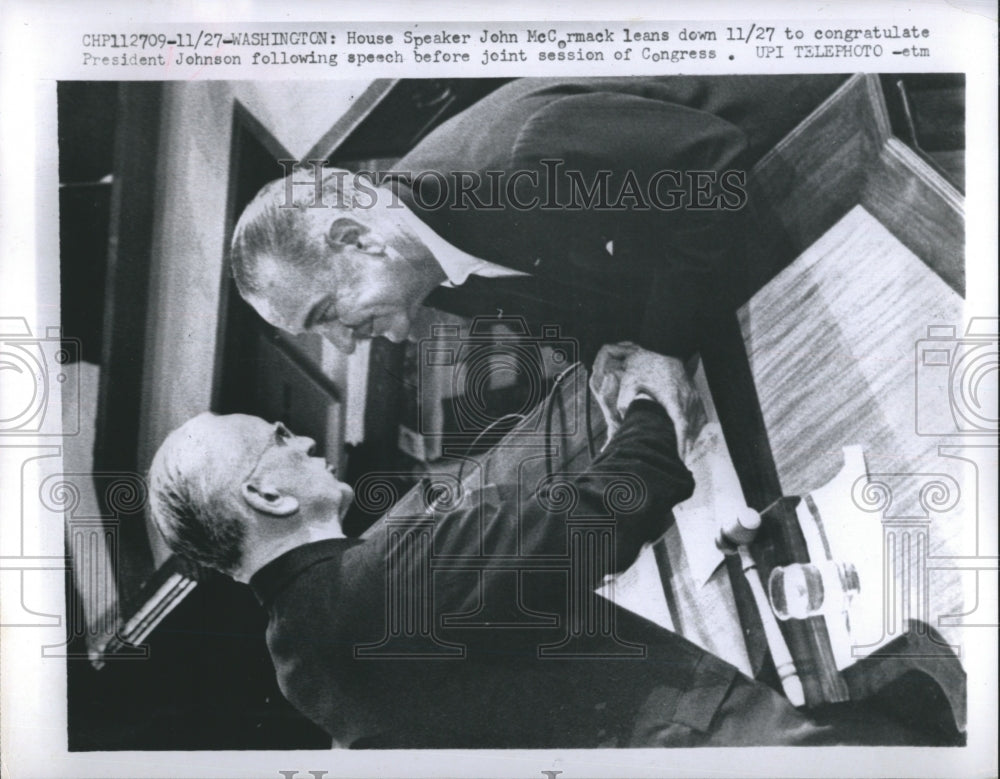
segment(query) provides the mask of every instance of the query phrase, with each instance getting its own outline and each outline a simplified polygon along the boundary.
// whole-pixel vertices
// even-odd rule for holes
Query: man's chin
[[[397,344],[407,342],[415,342],[416,339],[408,331],[404,333],[392,332],[387,332],[382,336],[391,342]]]
[[[353,340],[348,343],[344,341],[339,342],[327,336],[326,335],[326,340],[336,348],[341,353],[345,355],[349,355],[353,354],[356,348],[357,341]]]
[[[342,522],[354,500],[354,489],[345,484],[342,484],[342,494],[338,514],[339,521]]]

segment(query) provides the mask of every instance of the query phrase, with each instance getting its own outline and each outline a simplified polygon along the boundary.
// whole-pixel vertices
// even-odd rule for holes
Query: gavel
[[[786,696],[794,706],[805,706],[804,691],[792,657],[757,572],[757,566],[747,546],[755,539],[761,523],[760,513],[744,505],[736,508],[722,518],[716,540],[717,547],[726,554],[738,554],[742,570],[753,594],[776,669]]]

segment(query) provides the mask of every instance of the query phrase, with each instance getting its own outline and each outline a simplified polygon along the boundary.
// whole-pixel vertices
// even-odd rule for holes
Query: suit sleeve
[[[364,543],[356,544],[345,553],[343,575],[337,586],[338,613],[354,614],[366,626],[372,641],[381,636],[387,598],[428,598],[432,581],[435,614],[468,613],[492,597],[483,588],[502,586],[503,576],[479,574],[449,561],[471,560],[477,568],[530,569],[538,559],[567,559],[571,523],[594,520],[613,529],[615,555],[608,572],[582,565],[583,580],[574,578],[575,585],[595,589],[605,573],[624,571],[634,562],[643,545],[663,535],[672,521],[672,507],[693,495],[694,479],[678,456],[674,427],[668,414],[652,400],[638,399],[632,403],[616,436],[592,462],[579,473],[554,473],[526,478],[516,462],[509,471],[518,475],[467,493],[458,504],[446,510],[422,510],[420,501],[396,503],[390,515]],[[561,604],[561,596],[547,590],[552,574],[529,575],[532,592],[544,591],[539,602]]]
[[[663,535],[672,520],[671,507],[693,495],[694,479],[678,456],[674,426],[665,411],[652,400],[634,400],[617,435],[598,457],[582,472],[545,474],[534,483],[493,485],[475,494],[466,506],[439,520],[434,535],[435,555],[457,557],[482,554],[496,559],[558,557],[567,555],[568,522],[584,519],[613,525],[615,546],[614,573],[631,566],[643,545]],[[595,580],[585,584],[593,589],[602,582]]]
[[[593,201],[583,209],[586,219],[582,230],[600,230],[602,242],[612,241],[618,268],[642,266],[645,273],[647,291],[639,338],[641,345],[654,351],[684,356],[692,351],[707,322],[742,291],[742,274],[737,253],[746,195],[738,181],[745,176],[743,159],[748,145],[744,133],[732,124],[706,112],[641,96],[612,93],[587,93],[559,98],[535,113],[524,126],[513,149],[511,168],[551,167],[561,162],[560,175],[555,178],[563,195],[574,194],[572,177],[590,185],[606,176],[609,197],[607,203]]]

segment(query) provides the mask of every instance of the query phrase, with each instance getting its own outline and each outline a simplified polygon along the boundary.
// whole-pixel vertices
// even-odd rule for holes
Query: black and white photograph
[[[960,776],[995,776],[997,599],[996,4],[975,4],[976,22],[943,4],[914,11],[890,2],[855,15],[716,7],[709,12],[530,21],[531,15],[434,14],[408,7],[380,16],[316,14],[166,19],[79,13],[56,22],[13,2],[3,38],[14,42],[17,15],[38,23],[29,45],[5,47],[3,152],[0,454],[3,458],[3,776],[86,776]],[[9,64],[28,48],[36,59],[16,82]],[[36,48],[51,29],[51,58]]]

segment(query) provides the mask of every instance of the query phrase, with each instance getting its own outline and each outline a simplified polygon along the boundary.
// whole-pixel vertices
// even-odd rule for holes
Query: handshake
[[[659,403],[671,418],[676,431],[679,455],[684,462],[693,451],[695,443],[707,420],[703,403],[680,360],[649,351],[629,342],[603,346],[595,359],[590,385],[607,423],[609,442],[617,431],[631,402],[638,397],[646,397]]]

